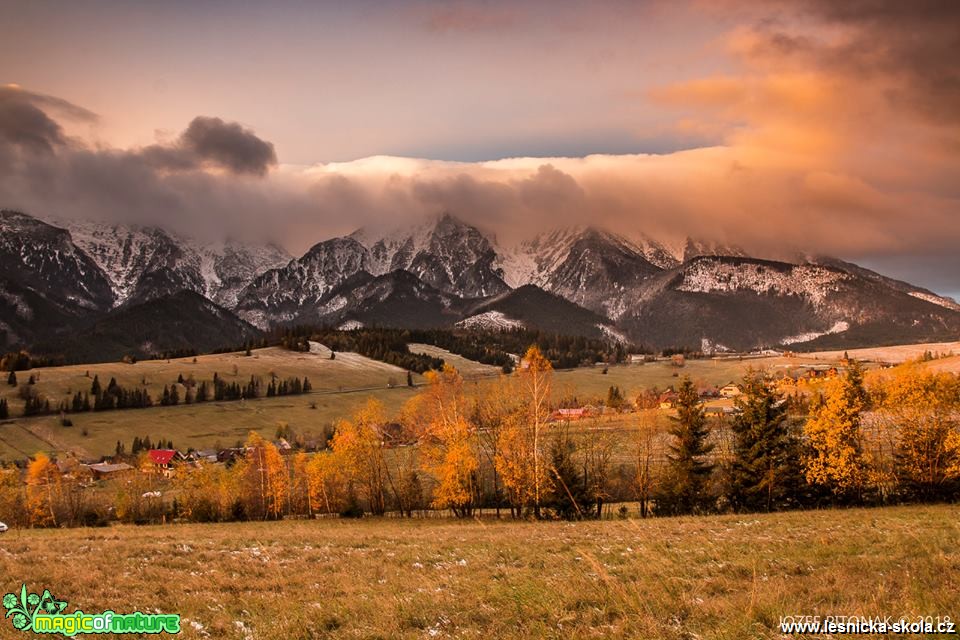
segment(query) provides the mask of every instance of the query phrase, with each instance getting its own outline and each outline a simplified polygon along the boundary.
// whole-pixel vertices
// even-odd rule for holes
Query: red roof
[[[161,465],[169,464],[178,452],[175,450],[149,450],[149,457],[154,464]]]

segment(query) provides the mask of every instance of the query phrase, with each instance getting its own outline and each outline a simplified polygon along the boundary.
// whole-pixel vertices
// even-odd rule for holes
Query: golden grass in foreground
[[[633,638],[777,638],[780,615],[960,615],[960,508],[953,505],[759,515],[572,523],[457,522],[448,520],[297,521],[293,522],[11,532],[0,539],[0,588],[7,593],[24,582],[36,589],[47,588],[70,601],[68,610],[157,610],[183,613],[186,638],[421,638],[425,637],[506,638],[628,637]],[[0,621],[0,637],[20,637],[6,621]]]

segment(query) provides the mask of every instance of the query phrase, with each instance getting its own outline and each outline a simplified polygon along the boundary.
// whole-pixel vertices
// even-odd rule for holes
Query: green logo
[[[40,634],[60,634],[71,638],[79,633],[148,634],[170,633],[175,634],[180,633],[180,616],[176,614],[145,614],[138,612],[127,614],[118,614],[111,611],[95,614],[86,614],[81,611],[65,614],[67,602],[56,598],[46,589],[42,594],[28,593],[25,583],[18,594],[10,593],[3,596],[2,604],[6,610],[5,618],[10,618],[15,629]]]

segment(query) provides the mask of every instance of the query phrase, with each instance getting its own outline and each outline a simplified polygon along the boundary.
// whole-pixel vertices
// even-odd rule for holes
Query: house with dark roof
[[[106,479],[116,477],[133,471],[134,467],[125,463],[96,463],[87,466],[95,480]]]
[[[734,398],[743,394],[742,388],[740,385],[734,382],[730,382],[719,390],[719,396],[726,398]]]

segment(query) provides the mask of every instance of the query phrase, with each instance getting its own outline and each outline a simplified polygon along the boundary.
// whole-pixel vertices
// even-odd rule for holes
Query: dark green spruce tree
[[[588,517],[587,511],[592,505],[584,480],[578,469],[574,460],[575,444],[568,434],[560,432],[554,440],[550,448],[550,469],[549,473],[552,489],[550,496],[546,504],[557,517],[568,520],[578,520]]]
[[[739,410],[730,427],[733,433],[733,456],[728,466],[728,497],[733,508],[739,511],[774,511],[795,507],[800,504],[805,486],[800,460],[801,456],[799,433],[788,417],[788,403],[760,373],[748,373],[743,380],[744,393],[734,401]]]
[[[705,412],[696,389],[689,376],[685,376],[680,384],[676,403],[677,415],[669,432],[674,441],[669,445],[668,467],[664,483],[656,498],[656,512],[665,515],[676,515],[696,513],[709,510],[712,500],[709,489],[709,482],[714,466],[707,458],[715,446],[707,442],[709,434]]]

